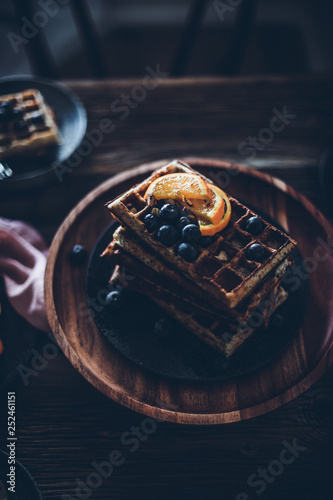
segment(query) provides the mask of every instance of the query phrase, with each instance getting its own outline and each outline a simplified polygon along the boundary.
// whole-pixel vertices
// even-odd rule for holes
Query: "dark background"
[[[0,76],[28,73],[57,78],[62,80],[141,77],[146,74],[146,66],[159,67],[175,76],[251,76],[251,81],[224,82],[223,87],[237,109],[238,100],[248,112],[246,121],[233,116],[222,99],[215,105],[205,93],[204,83],[193,89],[191,95],[176,86],[167,90],[163,85],[125,122],[126,126],[104,143],[62,184],[32,192],[0,194],[0,215],[30,221],[40,230],[49,244],[65,216],[88,191],[113,174],[148,160],[193,154],[240,160],[236,146],[249,132],[250,124],[256,132],[269,120],[272,107],[286,103],[300,107],[296,122],[258,157],[256,165],[268,173],[280,177],[311,199],[328,216],[331,208],[324,202],[318,179],[319,156],[329,143],[332,133],[326,125],[325,110],[332,116],[331,79],[325,79],[333,70],[333,35],[332,24],[333,4],[332,0],[258,0],[254,19],[245,16],[239,38],[242,44],[234,67],[220,64],[229,54],[230,40],[237,25],[238,8],[221,22],[212,2],[180,0],[71,0],[58,11],[28,44],[22,44],[16,54],[8,37],[12,33],[22,36],[23,16],[31,20],[40,7],[36,0],[0,0]],[[105,460],[112,449],[119,449],[126,455],[126,463],[90,497],[102,500],[138,499],[236,499],[238,493],[244,491],[252,494],[251,499],[262,498],[273,500],[312,500],[332,497],[333,435],[333,375],[332,371],[309,391],[276,411],[249,421],[224,426],[196,427],[159,423],[157,430],[133,455],[121,443],[121,435],[132,427],[141,425],[144,417],[114,403],[88,384],[60,353],[38,376],[32,377],[27,388],[20,379],[10,388],[17,393],[18,457],[31,471],[41,488],[45,499],[60,499],[62,493],[74,494],[76,477],[84,480],[92,470],[91,462]],[[248,476],[280,455],[284,439],[291,443],[294,438],[308,449],[260,496],[246,486]],[[93,83],[73,85],[88,110],[88,129],[93,129],[104,114],[103,107],[121,94],[121,82],[103,96]],[[211,124],[206,121],[207,130],[221,130],[221,138],[197,131],[190,111],[195,101],[216,111]],[[153,127],[156,109],[168,114],[168,105],[172,109],[182,114],[171,140]],[[256,76],[261,75],[285,75],[292,77],[296,72],[297,80],[277,79],[269,96],[258,97]],[[1,400],[0,427],[1,449],[6,447],[6,391]],[[48,340],[39,335],[36,348],[40,353]],[[183,125],[189,126],[184,137],[178,132]],[[17,326],[17,335],[26,333],[25,327]],[[260,85],[272,85],[264,76]],[[191,17],[193,6],[197,8],[197,16]],[[297,101],[298,85],[303,89]],[[222,117],[229,111],[229,123]],[[249,96],[257,99],[248,106]]]
[[[39,47],[45,55],[54,75],[63,78],[83,78],[96,75],[96,64],[101,63],[103,70],[99,76],[122,77],[132,77],[144,75],[146,65],[160,64],[164,70],[171,71],[178,53],[185,27],[195,3],[201,11],[194,38],[190,37],[191,53],[182,68],[182,73],[193,75],[209,75],[218,73],[221,60],[227,49],[230,35],[237,20],[239,8],[225,14],[224,21],[220,20],[213,1],[169,0],[75,0],[61,0],[67,5],[59,6],[59,13],[50,18],[31,43],[20,45],[16,55],[8,37],[9,33],[21,34],[25,23],[22,19],[23,14],[30,22],[41,7],[36,0],[1,0],[0,5],[0,56],[1,60],[0,75],[36,72],[41,74],[40,59],[36,62],[32,55],[37,38]],[[238,74],[287,73],[322,73],[331,72],[333,68],[332,50],[333,44],[332,16],[333,8],[331,0],[257,0],[256,13],[252,23],[247,15],[246,25],[251,30],[246,40],[246,51],[236,70]],[[98,53],[94,62],[89,61],[90,52],[95,42]],[[239,7],[246,4],[248,0],[244,0]]]

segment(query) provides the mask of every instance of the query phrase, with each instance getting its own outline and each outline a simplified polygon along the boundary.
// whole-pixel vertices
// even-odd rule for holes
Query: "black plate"
[[[3,281],[0,278],[0,301],[1,305],[0,326],[0,337],[4,346],[4,350],[0,358],[0,392],[16,381],[20,374],[18,367],[29,367],[29,361],[31,357],[33,348],[36,342],[38,331],[20,316],[16,312],[11,306],[5,293]]]
[[[116,349],[132,362],[155,373],[169,378],[193,381],[213,381],[229,379],[244,375],[263,366],[271,361],[282,352],[298,331],[304,317],[308,295],[308,280],[302,280],[302,285],[295,291],[289,291],[288,299],[272,316],[268,330],[259,330],[246,342],[246,346],[228,360],[221,354],[211,348],[180,325],[169,318],[164,311],[144,295],[124,290],[124,304],[120,310],[113,310],[108,306],[90,307],[95,322],[100,331]],[[102,252],[110,242],[117,223],[112,223],[99,240],[90,258],[87,273],[87,297],[90,304],[96,303],[93,298],[104,296],[112,270],[109,260],[100,258]],[[161,318],[168,318],[172,323],[172,332],[165,339],[155,334],[154,324]],[[296,250],[293,257],[297,266],[303,262],[300,252]],[[276,227],[280,227],[268,215],[259,213]]]
[[[54,170],[53,162],[63,163],[73,154],[80,144],[85,134],[87,125],[87,118],[85,109],[82,103],[76,95],[66,86],[58,82],[48,79],[23,75],[23,76],[8,77],[0,78],[0,95],[24,91],[30,88],[35,88],[41,91],[47,104],[55,111],[56,121],[60,131],[61,139],[61,144],[51,149],[48,154],[40,158],[33,158],[29,159],[26,157],[4,160],[13,171],[13,176],[0,181],[0,187],[7,190],[12,188],[16,189],[21,188],[27,189],[32,186],[44,185],[47,182],[59,182]]]
[[[15,470],[16,482],[15,493],[8,492],[7,475],[9,473],[8,454],[1,450],[0,451],[0,499],[5,498],[3,491],[5,491],[8,498],[8,500],[42,500],[42,495],[37,485],[32,477],[25,467],[17,460],[15,462]]]

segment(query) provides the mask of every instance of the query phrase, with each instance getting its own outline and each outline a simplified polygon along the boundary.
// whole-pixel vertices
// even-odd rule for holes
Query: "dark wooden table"
[[[129,443],[129,434],[135,434],[145,418],[109,400],[88,384],[60,353],[29,377],[27,386],[20,379],[12,388],[17,396],[17,456],[29,469],[42,489],[45,499],[76,498],[104,499],[236,499],[257,498],[259,490],[265,489],[260,498],[289,500],[327,498],[331,495],[333,458],[333,371],[297,400],[269,414],[243,423],[209,427],[189,427],[157,422],[155,432],[149,435],[143,434]],[[38,228],[49,242],[66,214],[91,189],[114,174],[143,162],[157,159],[190,156],[215,157],[243,162],[279,177],[303,193],[329,217],[329,207],[324,204],[318,182],[318,164],[321,153],[332,139],[333,109],[333,77],[264,78],[177,80],[162,81],[142,99],[143,93],[134,89],[142,81],[67,82],[85,103],[88,115],[88,131],[99,129],[103,118],[111,119],[115,130],[103,134],[102,141],[62,180],[49,187],[22,193],[1,194],[0,213],[5,217],[27,220]],[[99,487],[75,493],[78,478],[86,484],[100,480],[90,475],[95,470],[92,462],[106,461],[113,450],[118,450],[125,459]],[[281,467],[276,462],[287,443],[294,442],[305,448],[292,463]],[[273,114],[284,110],[290,115],[283,131],[268,132]],[[0,425],[2,450],[6,445],[6,410],[4,393],[2,400]],[[270,473],[255,486],[246,483],[251,475],[258,475],[259,467],[278,472],[275,476]],[[259,149],[244,155],[248,136],[260,137]],[[119,110],[121,94],[132,94],[130,108]],[[39,354],[49,340],[41,335],[36,348]]]

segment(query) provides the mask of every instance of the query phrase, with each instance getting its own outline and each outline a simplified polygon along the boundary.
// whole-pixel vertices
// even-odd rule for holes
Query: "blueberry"
[[[200,246],[204,248],[208,248],[214,242],[214,238],[211,236],[202,236],[198,242]]]
[[[194,243],[198,242],[201,237],[201,233],[199,227],[194,224],[189,224],[184,227],[182,231],[182,238],[184,242],[193,243]]]
[[[159,337],[164,338],[168,337],[171,334],[172,330],[172,326],[170,321],[165,318],[161,318],[161,319],[157,321],[154,325],[154,330],[155,334]]]
[[[144,218],[144,223],[148,231],[149,232],[151,233],[158,228],[159,225],[158,218],[156,215],[152,214],[147,214]]]
[[[178,247],[177,251],[178,255],[185,259],[186,261],[191,262],[195,261],[197,258],[199,254],[198,250],[192,245],[188,243],[181,243]]]
[[[162,219],[167,222],[172,222],[176,221],[179,217],[180,213],[179,207],[177,205],[173,204],[164,204],[160,210],[159,214]]]
[[[87,257],[87,251],[82,245],[76,244],[78,245],[74,245],[70,253],[70,258],[73,263],[78,264],[83,264],[85,261]]]
[[[187,216],[181,216],[178,222],[178,227],[181,229],[183,229],[186,225],[193,224],[193,223],[192,219]]]
[[[105,299],[105,304],[109,306],[113,309],[119,309],[122,307],[123,303],[123,294],[119,291],[113,291],[109,293],[108,293]]]
[[[248,260],[252,260],[255,261],[260,262],[264,259],[266,254],[265,250],[262,245],[258,243],[254,243],[248,248],[246,253]]]
[[[252,216],[254,217],[251,217],[246,221],[245,228],[246,231],[253,235],[257,235],[261,233],[263,229],[263,224],[260,218],[256,216]]]
[[[176,243],[180,236],[179,233],[176,228],[170,225],[164,225],[162,226],[161,226],[157,234],[157,238],[160,242],[169,247]]]
[[[42,114],[38,112],[34,113],[30,116],[30,121],[35,125],[44,125],[45,123],[45,116]]]

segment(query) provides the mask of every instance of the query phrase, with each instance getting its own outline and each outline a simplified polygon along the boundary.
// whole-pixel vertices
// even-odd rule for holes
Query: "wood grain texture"
[[[279,180],[241,166],[214,160],[192,158],[186,159],[194,169],[198,169],[211,178],[224,180],[228,174],[230,179],[226,188],[231,195],[263,210],[276,219],[296,240],[305,261],[312,258],[317,270],[309,274],[310,286],[310,296],[307,313],[299,334],[294,340],[273,363],[253,374],[233,380],[217,383],[191,383],[170,381],[144,371],[126,360],[102,338],[91,317],[78,312],[88,308],[85,292],[86,266],[74,267],[67,258],[74,243],[83,244],[90,254],[100,236],[109,225],[110,220],[104,209],[104,204],[140,181],[151,172],[167,163],[162,161],[140,166],[107,181],[86,196],[69,215],[57,233],[50,250],[45,279],[46,307],[50,324],[58,342],[67,357],[83,376],[104,393],[116,401],[144,414],[177,423],[194,424],[207,424],[228,423],[254,417],[281,406],[306,390],[330,367],[333,356],[328,352],[332,342],[331,313],[333,302],[333,292],[322,294],[323,284],[331,280],[333,268],[333,257],[322,248],[320,260],[315,260],[318,238],[325,242],[329,237],[333,237],[333,230],[328,222],[305,198]],[[235,169],[239,175],[231,175]]]
[[[315,500],[326,496],[331,487],[331,472],[333,465],[333,372],[332,367],[312,388],[278,409],[257,418],[224,426],[182,426],[157,421],[156,432],[149,436],[133,454],[121,441],[122,434],[141,425],[145,417],[126,408],[101,394],[78,373],[60,351],[55,359],[48,361],[47,366],[30,376],[26,384],[21,380],[9,388],[17,393],[17,456],[35,477],[46,500],[59,500],[64,493],[75,497],[76,478],[86,479],[93,470],[92,462],[106,460],[111,450],[120,450],[127,460],[90,495],[93,500],[145,499],[234,499],[244,490],[253,500],[258,494],[246,484],[249,476],[278,456],[286,439],[289,443],[294,439],[307,448],[260,496],[264,500]],[[88,113],[88,131],[95,129],[103,117],[115,119],[117,131],[104,136],[102,143],[59,184],[24,193],[0,193],[1,216],[26,220],[37,227],[50,244],[59,226],[70,211],[89,191],[111,176],[143,162],[164,158],[189,156],[214,157],[246,163],[283,180],[307,197],[333,221],[330,207],[324,204],[318,181],[318,161],[323,149],[332,141],[333,76],[301,77],[278,77],[182,80],[172,80],[161,83],[123,122],[109,110],[111,102],[132,89],[137,82],[126,81],[84,82],[70,82],[70,86],[84,102]],[[297,118],[252,160],[238,154],[237,145],[251,134],[255,135],[270,121],[272,108],[284,106],[298,110]],[[0,416],[0,445],[4,449],[7,443],[7,396],[5,392],[1,395]],[[40,354],[49,341],[41,335],[36,350]]]

